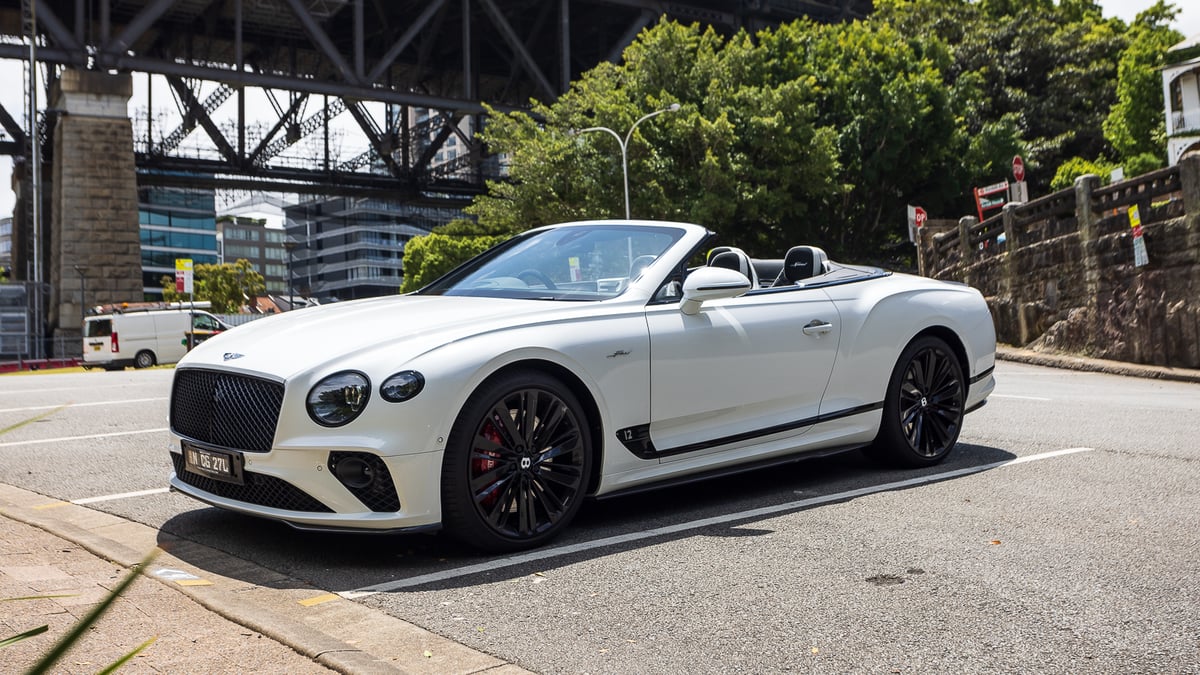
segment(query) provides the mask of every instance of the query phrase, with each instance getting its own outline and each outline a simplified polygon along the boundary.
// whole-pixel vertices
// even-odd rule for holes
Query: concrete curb
[[[126,568],[135,568],[155,549],[163,550],[144,571],[144,575],[186,595],[209,611],[268,637],[334,671],[347,674],[440,673],[524,673],[529,671],[435,634],[390,615],[195,542],[170,537],[149,526],[0,483],[0,510],[3,516],[30,525],[78,545],[100,557]]]
[[[1079,356],[1039,352],[1002,345],[997,346],[997,358],[1001,360],[1063,369],[1110,374],[1123,376],[1195,383],[1200,383],[1200,370],[1183,369],[1088,358]]]

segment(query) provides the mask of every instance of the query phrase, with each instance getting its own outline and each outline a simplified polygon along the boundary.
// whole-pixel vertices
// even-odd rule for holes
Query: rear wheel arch
[[[151,367],[157,364],[157,358],[153,351],[146,349],[138,351],[134,358],[134,365],[137,369]]]
[[[939,325],[927,328],[923,330],[911,339],[905,348],[922,337],[931,336],[939,338],[951,348],[958,362],[964,377],[969,380],[971,376],[971,370],[965,346],[958,334],[948,327]]]
[[[951,331],[948,336],[942,332],[925,330],[912,338],[902,350],[888,380],[879,428],[873,443],[864,449],[868,455],[888,465],[912,468],[932,466],[944,460],[952,451],[958,440],[965,411],[969,374],[964,365],[964,350]]]

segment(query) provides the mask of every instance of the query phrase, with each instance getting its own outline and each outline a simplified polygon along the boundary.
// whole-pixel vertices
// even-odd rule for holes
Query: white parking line
[[[75,408],[97,406],[162,401],[168,400],[168,397],[156,397],[152,398],[132,399],[111,401],[80,403],[72,403],[18,408],[0,409],[0,413],[21,412],[33,411],[51,409],[61,407],[66,407]]]
[[[992,398],[1001,398],[1014,399],[1038,401],[1051,401],[1051,398],[1030,396],[996,394],[994,393],[989,396]]]
[[[346,599],[356,599],[376,594],[464,577],[531,562],[612,546],[699,529],[741,520],[750,520],[824,504],[846,500],[877,493],[895,490],[973,474],[1010,465],[1032,462],[1092,450],[1092,448],[1070,448],[935,474],[765,507],[677,524],[645,531],[614,536],[592,541],[536,551],[445,571],[431,573],[338,593]]]
[[[169,428],[156,428],[152,429],[130,431],[116,432],[69,437],[65,437],[8,442],[0,443],[0,447],[6,447],[39,444],[64,442],[131,435],[150,433],[167,432]]]
[[[153,489],[94,497],[71,500],[71,504],[84,505],[108,501],[160,494],[169,492],[169,488],[159,488]]]
[[[61,391],[76,392],[80,391],[80,387],[56,387],[52,388],[30,389],[8,389],[0,391],[0,395],[10,394],[13,395],[26,395],[36,393],[57,392]],[[109,384],[99,385],[89,384],[86,389],[91,390],[117,388],[129,388],[128,384]]]

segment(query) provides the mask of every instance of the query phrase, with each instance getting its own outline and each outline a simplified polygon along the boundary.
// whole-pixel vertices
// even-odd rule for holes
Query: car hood
[[[215,365],[287,379],[294,375],[372,348],[403,342],[406,356],[414,357],[438,346],[468,336],[530,321],[530,314],[553,314],[569,310],[558,303],[542,301],[443,296],[421,296],[409,295],[354,301],[297,310],[249,322],[208,340],[195,348],[180,363],[180,368]]]

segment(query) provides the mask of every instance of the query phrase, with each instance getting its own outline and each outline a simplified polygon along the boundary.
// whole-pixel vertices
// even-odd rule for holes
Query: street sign
[[[1139,209],[1137,205],[1132,205],[1128,211],[1128,216],[1133,233],[1134,257],[1135,267],[1140,267],[1148,264],[1148,253],[1144,237],[1144,231],[1141,222]]]
[[[177,293],[182,293],[193,294],[193,259],[175,259],[175,289]]]
[[[1020,155],[1013,156],[1012,165],[1012,170],[1014,178],[1017,182],[1021,182],[1025,180],[1025,167],[1022,159]]]
[[[1027,182],[1022,179],[1011,184],[1010,189],[1010,196],[1009,201],[1015,203],[1024,203],[1028,201],[1028,193]]]
[[[922,207],[918,206],[914,210],[914,221],[917,228],[923,227],[927,219],[927,212]]]
[[[977,206],[977,211],[980,222],[984,220],[984,211],[1001,207],[1006,203],[1006,198],[1009,187],[1008,181],[1005,181],[980,188],[974,188],[973,191]],[[995,197],[991,196],[998,194],[1001,196]]]

